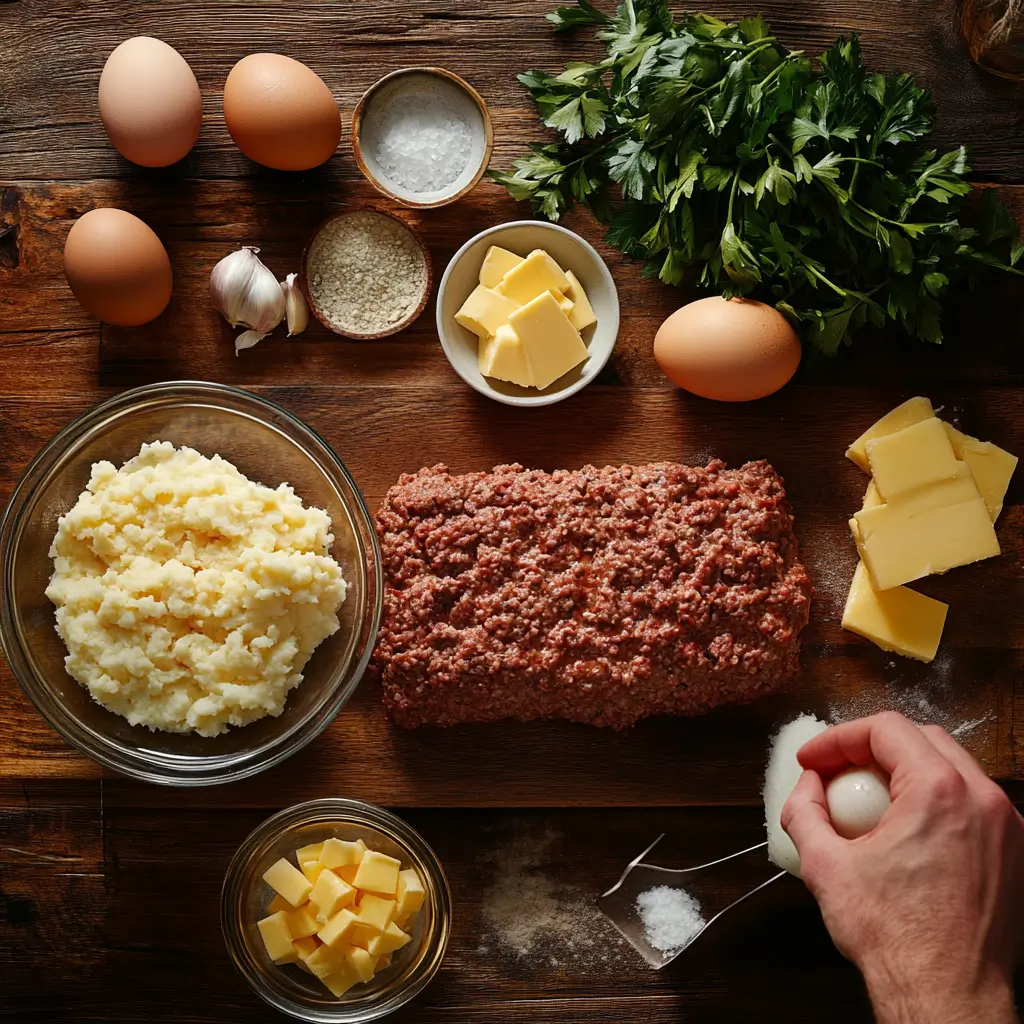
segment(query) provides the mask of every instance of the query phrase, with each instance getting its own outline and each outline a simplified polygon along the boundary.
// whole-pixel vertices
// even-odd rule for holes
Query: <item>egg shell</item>
[[[232,69],[225,83],[223,101],[225,120],[232,139],[249,158],[265,166],[280,170],[307,170],[324,163],[337,149],[341,133],[341,118],[338,106],[325,82],[303,63],[286,56],[269,53],[256,53],[243,58]]]
[[[172,292],[172,273],[169,257],[158,237],[142,220],[123,210],[112,208],[103,208],[86,212],[72,227],[64,245],[64,272],[73,294],[87,311],[108,323],[120,326],[134,326],[153,320],[166,308]]]
[[[191,150],[199,135],[202,118],[202,103],[199,85],[189,65],[176,50],[161,40],[146,36],[139,36],[123,41],[108,57],[100,77],[98,96],[100,116],[110,141],[123,156],[137,164],[149,167],[164,167],[179,161]]]
[[[748,401],[764,397],[778,390],[791,379],[800,362],[801,348],[797,335],[785,317],[771,306],[750,299],[729,299],[713,296],[687,304],[668,317],[658,330],[654,344],[654,356],[662,370],[675,384],[699,396],[720,401]]]

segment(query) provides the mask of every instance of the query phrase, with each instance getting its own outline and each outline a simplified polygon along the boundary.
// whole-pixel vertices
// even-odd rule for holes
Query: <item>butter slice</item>
[[[882,649],[928,663],[934,659],[941,637],[948,609],[946,604],[901,586],[877,592],[872,585],[870,576],[863,562],[858,562],[842,617],[842,627],[871,641]]]
[[[479,273],[479,283],[488,288],[496,288],[508,272],[523,262],[523,258],[512,252],[501,247],[493,245],[487,251]]]
[[[550,291],[545,291],[510,315],[509,323],[522,342],[533,385],[540,389],[546,388],[563,375],[587,359],[588,353],[580,335],[561,309]]]
[[[482,375],[510,382],[525,387],[531,386],[533,381],[522,341],[510,325],[506,324],[499,327],[495,335],[485,341],[481,340],[479,344],[478,366]]]
[[[579,332],[597,321],[596,316],[584,289],[572,271],[567,271],[566,275],[571,285],[565,294],[573,303],[573,310],[568,314],[571,323]]]
[[[870,440],[904,429],[935,415],[930,400],[919,396],[910,399],[894,409],[880,419],[859,437],[847,450],[846,457],[850,459],[866,472],[870,472],[866,449],[866,443]]]
[[[957,458],[963,460],[969,467],[989,511],[990,517],[994,523],[1001,512],[1005,495],[1019,459],[991,442],[985,442],[964,434],[949,424],[944,422],[944,427]]]
[[[933,417],[902,430],[867,441],[866,450],[874,482],[884,501],[892,501],[907,493],[954,478],[962,464],[957,458],[941,421]]]
[[[525,305],[547,291],[552,291],[564,294],[570,289],[570,282],[566,274],[552,257],[543,249],[535,249],[525,259],[506,274],[497,289],[500,294],[514,301],[519,305]]]
[[[466,300],[454,318],[461,325],[476,334],[483,339],[495,334],[498,328],[509,320],[510,315],[518,309],[520,304],[490,288],[479,284]]]

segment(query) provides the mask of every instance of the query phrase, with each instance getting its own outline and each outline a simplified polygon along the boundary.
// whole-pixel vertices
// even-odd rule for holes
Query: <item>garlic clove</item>
[[[213,269],[210,279],[210,295],[215,308],[234,326],[243,326],[266,335],[280,323],[286,312],[285,294],[274,275],[257,257],[258,249],[254,247],[244,247],[222,259]]]
[[[235,340],[235,347],[236,357],[243,350],[251,348],[258,344],[260,341],[271,333],[270,331],[261,332],[254,330],[249,330],[237,336]]]
[[[309,309],[304,294],[296,282],[297,275],[293,273],[288,275],[280,284],[285,296],[286,304],[286,319],[289,337],[302,333],[308,325],[309,317]]]

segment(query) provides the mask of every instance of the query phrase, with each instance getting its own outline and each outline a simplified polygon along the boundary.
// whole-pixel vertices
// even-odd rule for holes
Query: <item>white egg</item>
[[[839,835],[847,839],[857,839],[875,828],[890,805],[889,776],[878,766],[848,768],[835,776],[826,787],[826,799],[833,826]]]

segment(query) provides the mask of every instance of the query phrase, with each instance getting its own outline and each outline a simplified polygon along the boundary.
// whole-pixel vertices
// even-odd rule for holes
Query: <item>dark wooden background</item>
[[[880,336],[829,365],[804,365],[797,382],[767,401],[735,407],[703,402],[668,387],[650,357],[654,330],[683,296],[640,279],[636,267],[604,247],[625,312],[617,351],[600,381],[551,410],[516,411],[489,402],[463,386],[442,357],[429,308],[414,328],[386,342],[353,345],[314,327],[296,340],[273,339],[236,359],[229,330],[205,300],[209,269],[239,244],[258,244],[278,276],[294,270],[308,233],[332,208],[380,200],[358,176],[346,133],[336,157],[316,172],[291,176],[254,167],[229,143],[219,97],[229,67],[248,52],[280,51],[305,61],[328,81],[346,116],[375,77],[401,66],[438,63],[468,77],[490,104],[496,135],[494,166],[505,166],[539,131],[513,73],[596,52],[587,37],[556,38],[542,19],[549,0],[323,2],[1,0],[0,19],[0,499],[5,501],[27,461],[68,419],[122,388],[159,380],[201,377],[252,388],[295,411],[333,443],[374,507],[399,473],[441,460],[461,472],[508,460],[548,468],[656,459],[769,458],[786,477],[818,596],[806,640],[804,677],[794,694],[700,720],[652,722],[624,735],[557,723],[405,734],[388,727],[370,683],[323,736],[293,761],[250,782],[193,793],[145,787],[105,774],[54,735],[0,666],[0,1019],[22,1022],[253,1022],[277,1019],[233,973],[220,942],[216,908],[223,871],[238,842],[271,810],[315,795],[350,795],[400,808],[437,849],[450,874],[456,909],[454,941],[441,975],[416,1004],[396,1017],[407,1022],[862,1021],[871,1019],[857,975],[835,952],[806,891],[789,878],[726,919],[669,969],[654,974],[627,950],[582,945],[574,957],[511,956],[492,941],[483,909],[509,843],[538,842],[537,871],[596,895],[661,830],[667,861],[698,862],[756,842],[761,837],[760,776],[770,731],[800,710],[845,714],[924,698],[921,714],[949,724],[972,722],[962,739],[1015,794],[1024,769],[1019,737],[1024,726],[1023,477],[1013,483],[999,527],[1004,557],[928,582],[924,589],[953,605],[941,655],[930,668],[891,658],[840,630],[838,622],[855,559],[845,524],[865,484],[842,450],[873,419],[912,393],[927,393],[968,431],[1024,454],[1020,291],[1002,281],[950,300],[941,350]],[[840,32],[858,31],[871,66],[911,70],[932,89],[940,111],[938,142],[969,144],[978,182],[995,183],[1018,214],[1024,213],[1024,90],[976,73],[962,55],[953,0],[716,0],[706,8],[722,18],[763,11],[787,45],[820,51]],[[204,89],[205,124],[196,150],[177,167],[154,172],[127,165],[108,144],[95,109],[99,70],[116,43],[139,32],[156,35],[180,49]],[[171,252],[175,298],[159,321],[136,330],[102,326],[78,307],[60,273],[62,241],[76,216],[102,205],[120,205],[150,222]],[[438,275],[458,245],[480,228],[527,214],[488,182],[454,208],[408,216],[429,240]],[[600,227],[576,216],[568,223],[600,245]]]

